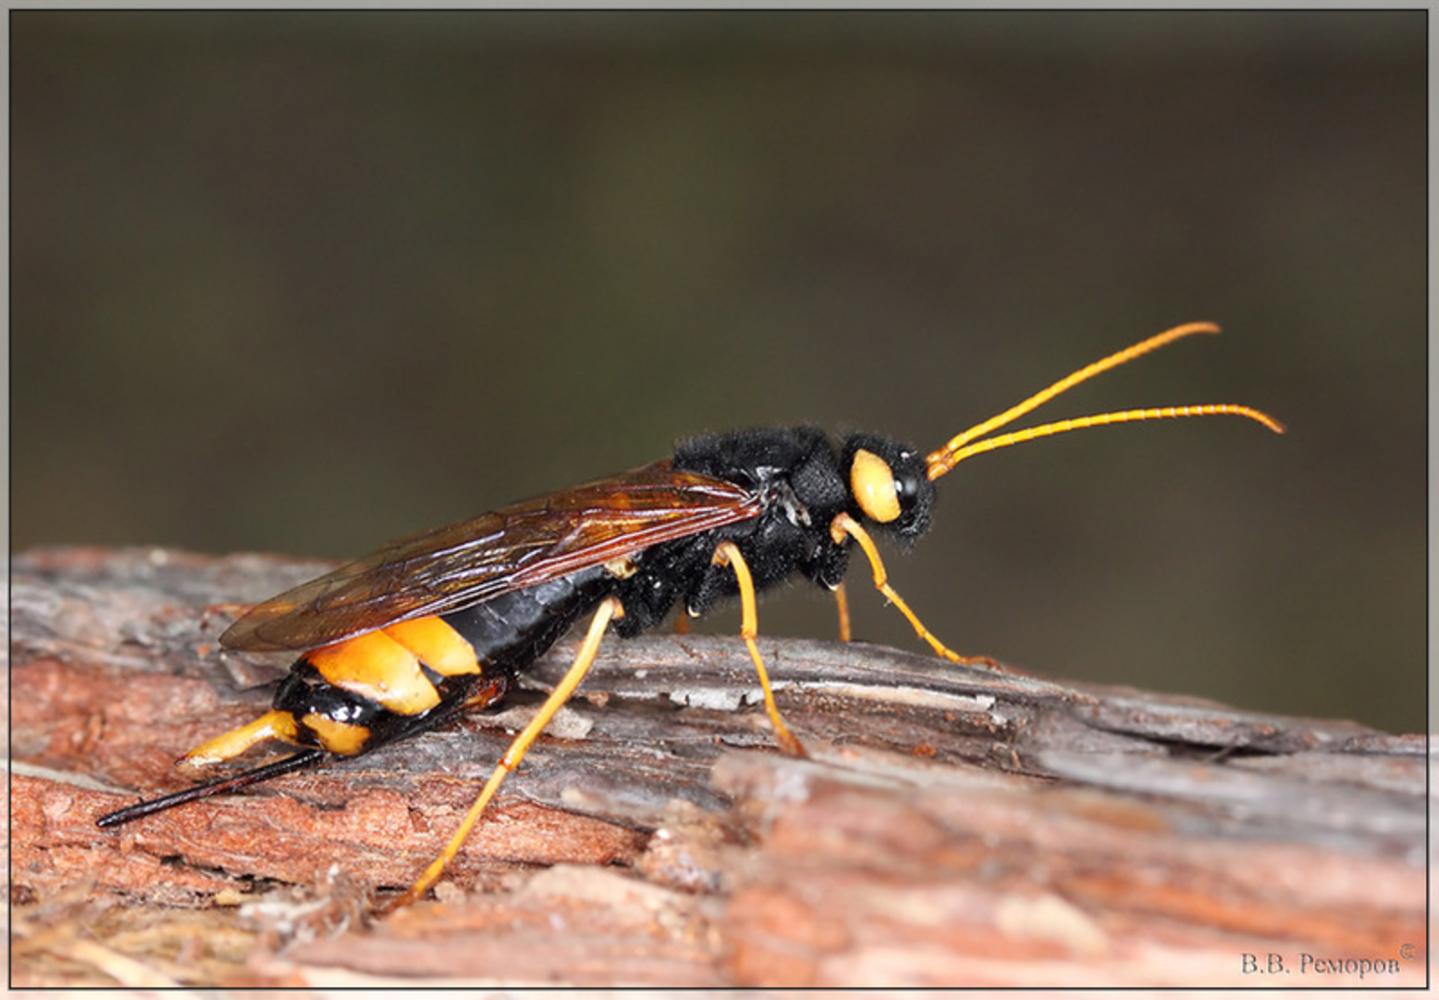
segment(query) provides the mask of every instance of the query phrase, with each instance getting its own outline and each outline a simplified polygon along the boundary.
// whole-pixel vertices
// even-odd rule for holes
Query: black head
[[[862,434],[850,437],[845,443],[841,458],[841,472],[846,478],[856,512],[869,521],[883,525],[905,539],[914,538],[926,531],[929,525],[934,493],[927,471],[926,459],[913,448],[884,438]]]

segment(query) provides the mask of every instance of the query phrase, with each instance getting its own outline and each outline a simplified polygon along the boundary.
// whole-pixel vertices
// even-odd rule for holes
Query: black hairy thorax
[[[838,451],[823,431],[809,426],[735,431],[690,439],[677,446],[672,464],[678,469],[722,479],[752,489],[762,501],[762,514],[752,519],[657,546],[643,553],[636,573],[618,585],[616,592],[627,612],[614,626],[624,637],[637,634],[659,623],[678,601],[690,615],[702,615],[718,601],[739,593],[734,571],[712,563],[715,548],[723,541],[735,542],[749,566],[757,590],[764,590],[798,574],[829,590],[841,583],[848,565],[848,539],[836,543],[830,534],[832,520],[842,512],[861,520],[863,516],[847,484],[847,466],[857,448],[872,450],[911,476],[918,459],[913,450],[881,438],[855,436]],[[918,516],[899,526],[901,536],[917,534],[927,525],[931,491],[921,472],[919,478],[926,489]]]

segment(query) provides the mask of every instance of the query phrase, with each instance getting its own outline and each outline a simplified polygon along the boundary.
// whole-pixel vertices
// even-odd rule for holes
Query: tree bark
[[[100,831],[97,815],[187,784],[171,765],[189,747],[262,713],[287,659],[228,653],[214,640],[233,614],[210,606],[267,597],[327,567],[256,555],[213,559],[173,551],[69,549],[24,554],[12,563],[11,820],[14,985],[185,985],[980,986],[1420,985],[1427,980],[1425,737],[1385,735],[1352,723],[1243,712],[1207,701],[990,671],[858,643],[761,639],[782,712],[810,755],[793,759],[774,749],[747,653],[737,637],[659,635],[605,643],[589,679],[503,788],[431,901],[385,915],[376,910],[436,855],[510,739],[575,653],[565,641],[527,675],[536,688],[513,693],[503,711],[477,714],[405,743]]]

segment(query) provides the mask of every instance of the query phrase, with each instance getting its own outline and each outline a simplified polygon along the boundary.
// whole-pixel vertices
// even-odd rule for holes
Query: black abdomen
[[[462,708],[482,708],[501,700],[517,673],[535,661],[582,616],[613,590],[615,580],[600,566],[519,590],[461,610],[403,623],[311,651],[297,659],[276,693],[272,708],[294,719],[294,742],[352,756],[431,728]]]

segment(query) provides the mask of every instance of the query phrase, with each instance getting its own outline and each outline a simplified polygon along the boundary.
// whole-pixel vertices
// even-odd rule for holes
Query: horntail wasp
[[[462,710],[497,704],[524,671],[584,615],[591,621],[572,666],[502,757],[447,846],[399,902],[416,901],[437,881],[504,780],[588,672],[607,629],[630,637],[658,624],[678,601],[690,616],[700,616],[720,599],[739,595],[742,611],[741,631],[762,688],[766,712],[782,749],[801,756],[803,747],[782,720],[757,645],[755,593],[798,573],[837,594],[841,637],[848,640],[848,615],[842,586],[852,542],[866,555],[876,586],[938,655],[955,662],[999,666],[987,657],[961,657],[938,640],[892,588],[866,523],[908,540],[927,530],[937,480],[967,457],[1031,440],[1104,424],[1214,415],[1244,416],[1282,434],[1282,424],[1248,405],[1216,404],[1107,412],[984,437],[1087,379],[1189,335],[1219,332],[1211,323],[1181,325],[1083,368],[926,455],[882,437],[857,434],[836,449],[822,431],[806,427],[749,430],[701,437],[681,443],[672,457],[613,477],[533,499],[388,544],[373,554],[255,606],[221,634],[222,645],[244,651],[302,651],[275,694],[272,709],[253,722],[193,748],[177,763],[198,768],[233,759],[258,742],[274,738],[306,749],[274,763],[115,811],[97,820],[105,828],[316,764],[327,755],[356,755],[425,731]]]

